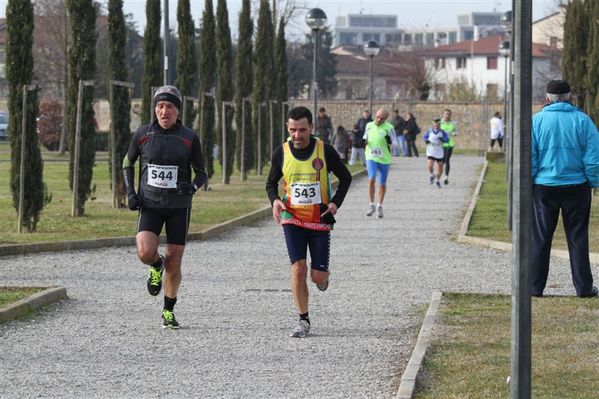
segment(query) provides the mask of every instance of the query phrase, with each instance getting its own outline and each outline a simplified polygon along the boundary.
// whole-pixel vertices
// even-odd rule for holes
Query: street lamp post
[[[371,116],[372,114],[374,91],[374,87],[373,62],[373,58],[380,52],[380,47],[376,41],[371,40],[364,44],[364,52],[369,56],[370,60],[370,90],[369,109]]]
[[[510,41],[505,40],[500,43],[498,47],[499,52],[504,58],[504,92],[503,96],[504,106],[504,113],[503,111],[504,122],[507,118],[507,104],[508,100],[507,96],[508,78],[508,68],[507,61],[510,54]]]
[[[319,32],[325,25],[327,21],[326,13],[321,8],[314,8],[309,10],[305,19],[307,24],[313,32],[313,77],[311,90],[313,94],[313,114],[315,118],[317,114],[317,95],[318,91],[317,78],[317,44]]]

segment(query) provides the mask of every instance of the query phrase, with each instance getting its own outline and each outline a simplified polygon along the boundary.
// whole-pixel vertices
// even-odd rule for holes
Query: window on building
[[[445,94],[446,86],[444,83],[435,83],[434,86],[434,94],[437,99],[442,99]]]
[[[444,69],[445,67],[445,57],[435,57],[434,61],[434,65],[436,69]]]
[[[385,34],[385,44],[388,45],[399,45],[401,42],[401,34],[397,33],[395,34]]]
[[[467,58],[465,57],[456,57],[456,69],[462,69],[466,68],[467,64]]]
[[[414,44],[417,46],[423,46],[423,34],[421,33],[416,33],[414,39]]]
[[[362,36],[363,42],[366,43],[367,41],[374,40],[378,42],[376,43],[380,43],[380,34],[378,33],[363,33]]]
[[[495,70],[498,69],[498,57],[494,56],[491,56],[487,57],[487,69],[491,70]]]
[[[464,40],[472,40],[474,36],[474,32],[472,31],[464,31]]]
[[[403,37],[403,44],[406,45],[411,45],[412,43],[412,35],[410,34],[404,34]]]
[[[455,32],[449,32],[448,39],[448,44],[451,44],[457,42],[457,32],[453,31]]]
[[[358,44],[357,38],[357,34],[355,33],[341,32],[339,35],[339,44],[342,45],[354,45]]]
[[[434,44],[434,33],[430,32],[432,33],[426,33],[426,38],[425,43],[426,47],[432,47]]]

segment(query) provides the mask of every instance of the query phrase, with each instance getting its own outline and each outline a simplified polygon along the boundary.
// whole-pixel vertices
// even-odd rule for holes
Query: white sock
[[[375,205],[374,202],[370,202],[369,205],[372,207]]]
[[[382,206],[382,204],[381,203],[377,203],[377,208],[381,208]]]

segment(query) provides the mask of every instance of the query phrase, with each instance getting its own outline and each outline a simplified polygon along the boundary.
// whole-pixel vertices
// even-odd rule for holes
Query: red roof
[[[500,42],[508,39],[501,35],[494,35],[492,36],[482,38],[476,41],[470,40],[459,42],[427,49],[427,54],[432,55],[468,55],[472,54],[477,55],[499,55],[498,46]],[[532,49],[533,57],[548,58],[552,52],[556,51],[556,49],[539,43],[532,43]]]

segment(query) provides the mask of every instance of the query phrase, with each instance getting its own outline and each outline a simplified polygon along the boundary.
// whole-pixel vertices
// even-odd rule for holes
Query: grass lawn
[[[0,287],[0,308],[10,303],[12,303],[22,299],[42,290],[44,288],[26,287]]]
[[[130,211],[126,208],[116,209],[112,207],[112,195],[110,189],[109,166],[107,153],[98,153],[96,157],[97,162],[93,172],[92,186],[95,190],[86,203],[84,216],[76,218],[70,217],[72,197],[68,182],[68,155],[60,156],[44,151],[44,181],[52,195],[52,201],[43,210],[35,233],[17,234],[16,229],[17,213],[13,205],[9,186],[11,162],[1,161],[10,159],[9,148],[3,145],[0,149],[0,244],[29,243],[89,239],[135,235],[137,212]],[[220,166],[215,162],[215,174],[210,181],[210,191],[198,191],[194,198],[189,232],[197,232],[209,227],[253,211],[269,204],[265,189],[265,182],[270,167],[264,167],[261,177],[252,171],[245,182],[241,182],[237,170],[231,176],[231,184],[225,185],[221,183]],[[363,168],[356,165],[349,168],[353,173]]]
[[[424,371],[419,378],[415,398],[487,398],[509,397],[510,391],[506,380],[510,373],[510,331],[511,297],[505,296],[449,293],[443,295],[439,313],[439,324],[423,366]],[[582,299],[574,297],[532,298],[532,398],[596,398],[599,391],[599,301],[592,299]]]
[[[468,235],[473,236],[508,242],[512,241],[511,233],[507,228],[507,190],[506,167],[505,163],[495,162],[489,162],[487,171],[468,231]],[[599,196],[595,194],[593,198],[589,228],[589,244],[591,252],[599,252]],[[567,249],[566,241],[562,223],[561,216],[553,241],[553,249]]]

